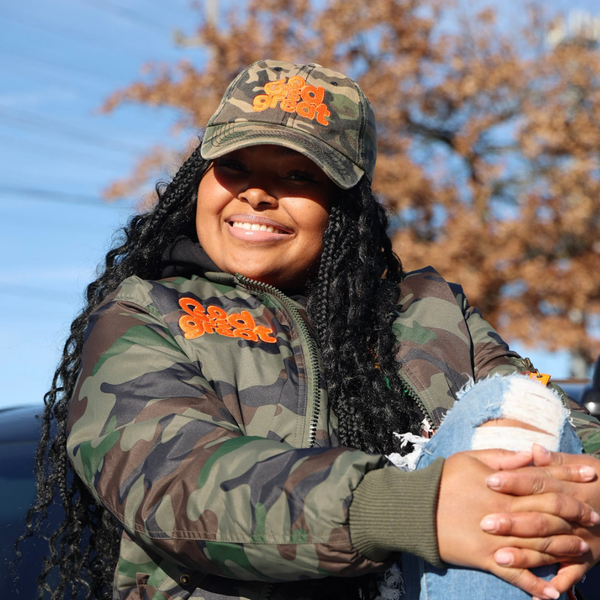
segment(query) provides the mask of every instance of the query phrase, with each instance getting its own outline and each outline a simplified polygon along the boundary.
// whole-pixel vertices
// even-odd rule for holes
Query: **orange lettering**
[[[254,342],[258,341],[258,337],[257,336],[253,331],[247,330],[238,329],[233,332],[234,337],[245,339],[249,341],[254,341]]]
[[[285,100],[285,95],[277,94],[279,95],[274,95],[271,97],[270,108],[276,108],[279,101]]]
[[[302,88],[306,85],[306,81],[303,77],[298,75],[298,76],[291,77],[288,82],[288,87],[297,90],[299,90]]]
[[[269,108],[270,102],[270,96],[264,94],[256,96],[253,100],[253,110],[257,112],[259,111],[263,111]]]
[[[312,120],[315,116],[316,108],[315,106],[310,104],[304,101],[298,104],[296,108],[296,112],[301,116],[305,117]]]
[[[326,119],[327,116],[328,118],[331,114],[326,105],[321,103],[316,109],[317,117],[317,122],[328,127],[329,123]]]
[[[324,98],[324,87],[317,87],[310,85],[306,85],[302,90],[301,94],[303,100],[314,105],[318,105],[322,103]]]
[[[200,303],[190,298],[183,298],[179,300],[180,307],[188,314],[182,316],[179,321],[179,326],[184,332],[185,339],[194,339],[201,336],[205,333],[205,326],[209,324],[209,320],[204,311],[204,309]]]
[[[265,92],[270,95],[281,94],[285,92],[286,85],[285,84],[285,77],[284,79],[268,82],[264,87]]]
[[[292,113],[296,111],[297,102],[288,98],[288,99],[283,100],[280,105],[281,109],[287,112]]]
[[[293,76],[286,84],[286,79],[268,82],[264,87],[266,94],[259,94],[253,100],[253,110],[258,112],[271,108],[277,108],[278,104],[283,111],[290,113],[296,112],[300,116],[313,120],[316,115],[318,123],[325,126],[330,125],[326,118],[332,115],[324,102],[325,89],[321,86],[307,85],[304,76]]]
[[[273,329],[262,326],[258,326],[253,330],[263,342],[272,343],[276,343],[276,338],[268,335],[273,333]]]
[[[236,329],[253,330],[256,326],[253,318],[248,311],[243,311],[240,313],[235,313],[231,315],[227,318],[229,324]]]
[[[212,305],[206,309],[197,301],[188,297],[179,299],[179,304],[186,314],[179,318],[179,326],[184,332],[185,339],[194,339],[203,335],[216,333],[228,337],[235,337],[257,342],[259,338],[262,342],[276,343],[276,338],[268,336],[273,330],[263,326],[257,326],[251,314],[247,310],[240,313],[234,313],[228,316],[226,311],[220,307]]]
[[[297,102],[301,100],[301,90],[293,89],[289,88],[287,95],[287,99],[292,101]]]

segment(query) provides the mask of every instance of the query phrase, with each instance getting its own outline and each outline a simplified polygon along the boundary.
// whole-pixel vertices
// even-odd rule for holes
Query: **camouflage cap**
[[[203,158],[213,159],[240,148],[263,144],[281,145],[297,151],[311,159],[341,188],[347,189],[355,185],[365,173],[371,181],[375,165],[377,140],[375,116],[368,100],[356,82],[342,74],[313,63],[304,65],[270,60],[260,60],[242,71],[229,86],[217,110],[208,122],[201,150]]]

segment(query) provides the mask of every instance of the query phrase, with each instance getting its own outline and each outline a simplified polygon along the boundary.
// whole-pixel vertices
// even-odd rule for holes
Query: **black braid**
[[[369,183],[364,178],[357,186],[334,201],[327,230],[324,236],[324,247],[317,279],[313,284],[309,298],[308,311],[319,336],[330,402],[339,422],[338,434],[341,444],[371,452],[388,453],[399,450],[395,432],[418,431],[422,416],[404,392],[395,358],[397,351],[397,340],[391,329],[399,296],[399,285],[402,275],[401,266],[393,251],[387,231],[388,220],[384,209],[372,194]]]
[[[23,541],[35,535],[46,540],[49,549],[39,581],[39,600],[46,590],[52,600],[62,600],[65,595],[86,600],[110,598],[119,549],[120,525],[109,512],[97,504],[70,466],[66,453],[66,427],[68,407],[79,371],[85,333],[91,313],[127,276],[136,275],[144,279],[160,278],[160,258],[166,247],[181,233],[197,241],[194,216],[198,185],[209,165],[196,149],[169,184],[157,183],[158,204],[151,212],[134,216],[123,231],[125,240],[107,253],[103,272],[86,288],[87,305],[74,321],[50,390],[44,397],[46,408],[43,416],[41,439],[36,458],[37,499],[27,515],[27,528],[16,544],[17,558]],[[347,192],[341,191],[333,203],[318,274],[309,291],[308,312],[316,327],[323,352],[327,385],[333,408],[338,417],[340,441],[344,445],[375,452],[396,451],[392,431],[417,431],[420,417],[404,396],[394,360],[396,342],[391,326],[397,301],[401,269],[386,232],[387,220],[384,210],[373,196],[368,183],[364,182]],[[58,495],[66,515],[59,530],[46,536],[43,526],[49,507]],[[51,589],[49,580],[58,581]]]
[[[98,505],[78,477],[74,475],[66,454],[66,424],[69,401],[74,389],[81,358],[85,331],[91,314],[104,299],[117,288],[124,279],[134,274],[147,279],[160,277],[160,259],[163,251],[177,236],[183,234],[195,239],[195,209],[198,185],[210,162],[201,158],[199,146],[182,166],[170,184],[158,183],[156,189],[159,201],[151,212],[134,216],[123,231],[125,240],[107,253],[102,274],[86,288],[87,305],[74,321],[50,390],[44,398],[46,408],[42,418],[42,431],[36,458],[36,475],[37,497],[27,516],[26,530],[16,543],[17,561],[21,558],[21,542],[35,534],[48,542],[48,554],[39,578],[39,600],[46,590],[52,600],[62,600],[68,591],[72,598],[111,598],[113,576],[118,556],[120,529],[117,520],[107,511]],[[65,517],[59,529],[49,535],[44,534],[43,525],[49,508],[56,496],[60,498]],[[49,578],[57,570],[58,582],[50,589]]]

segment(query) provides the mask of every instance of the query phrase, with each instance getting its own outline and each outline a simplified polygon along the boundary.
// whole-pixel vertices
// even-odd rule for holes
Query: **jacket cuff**
[[[379,469],[367,473],[355,490],[349,510],[349,529],[352,542],[357,551],[370,560],[377,562],[384,562],[392,552],[407,552],[419,556],[434,566],[443,567],[444,563],[440,560],[437,544],[436,525],[436,512],[439,486],[444,459],[438,458],[431,465],[418,471],[406,472],[392,466]]]

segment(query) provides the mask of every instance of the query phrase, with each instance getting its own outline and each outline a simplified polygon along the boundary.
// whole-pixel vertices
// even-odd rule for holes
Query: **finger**
[[[551,466],[522,469],[514,471],[503,471],[492,474],[486,478],[486,484],[493,490],[516,495],[526,495],[550,492],[572,491],[566,489],[563,483],[587,483],[592,481],[597,477],[594,469],[587,465],[564,465],[562,466]]]
[[[560,562],[571,561],[582,556],[587,553],[590,549],[589,545],[579,537],[575,535],[558,535],[541,538],[520,538],[512,537],[502,538],[506,540],[505,548],[512,548],[529,551],[529,556],[533,557],[534,553],[551,556],[553,563]],[[519,567],[522,565],[509,565]],[[547,562],[543,562],[540,564],[547,564]],[[535,564],[532,566],[539,566]]]
[[[480,528],[488,533],[496,535],[509,535],[519,537],[545,537],[553,535],[567,534],[573,534],[574,530],[574,524],[564,519],[551,514],[535,512],[529,512],[527,513],[503,513],[491,514],[484,517],[480,523]]]
[[[532,451],[533,461],[536,466],[546,466],[552,464],[562,464],[562,462],[555,462],[552,455],[553,453],[548,450],[544,447],[538,444],[532,444]]]
[[[554,480],[578,483],[586,483],[594,480],[596,476],[596,472],[594,468],[588,465],[581,464],[579,465],[569,465],[553,466],[549,466],[539,469],[539,475],[544,475],[553,479]],[[532,474],[536,473],[538,469],[531,469]]]
[[[529,451],[522,451],[516,452],[499,449],[491,449],[489,450],[469,451],[465,453],[470,455],[479,460],[491,468],[501,470],[517,469],[529,465],[532,461],[532,453]]]
[[[573,465],[587,465],[594,469],[597,475],[600,475],[597,469],[599,465],[598,461],[588,455],[582,454],[573,454],[558,452],[550,452],[543,447],[537,444],[533,444],[532,449],[533,461],[535,466],[550,466]]]
[[[583,526],[588,527],[596,525],[600,522],[600,515],[596,512],[587,504],[565,494],[551,493],[533,495],[513,498],[510,513],[540,512],[553,515],[569,521],[573,521]]]
[[[586,543],[576,536],[557,536],[550,539],[545,552],[527,548],[511,547],[501,548],[495,552],[494,559],[499,566],[524,568],[528,569],[551,564],[567,560],[572,560],[580,557],[591,549]]]
[[[536,576],[529,570],[517,568],[495,566],[490,569],[493,574],[531,595],[539,598],[542,600],[558,600],[560,593],[553,581],[548,582]]]
[[[557,575],[548,583],[560,591],[566,591],[579,582],[584,576],[589,568],[589,565],[576,563],[569,563],[560,565]]]

